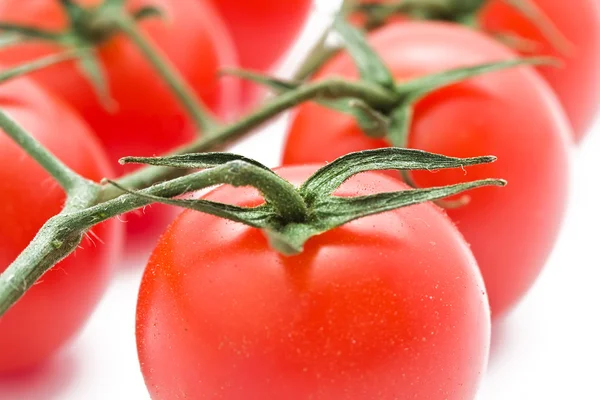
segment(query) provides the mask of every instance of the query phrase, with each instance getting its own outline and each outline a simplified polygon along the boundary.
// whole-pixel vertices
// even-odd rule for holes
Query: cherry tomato
[[[521,39],[521,45],[517,44],[515,48],[520,49],[523,55],[547,55],[561,60],[561,67],[541,66],[537,69],[552,87],[558,96],[571,122],[575,139],[579,142],[588,131],[596,115],[600,101],[600,6],[597,0],[578,0],[566,2],[562,0],[526,0],[543,15],[543,29],[527,18],[506,0],[489,0],[478,15],[478,21],[483,31],[515,36]],[[391,0],[379,0],[379,2],[387,2]]]
[[[285,1],[273,0],[247,0],[242,2],[237,0],[211,0],[222,16],[233,37],[236,46],[238,50],[240,64],[245,68],[254,69],[263,71],[269,69],[289,48],[298,35],[307,18],[312,2],[311,0],[289,0]]]
[[[45,360],[66,344],[82,327],[92,312],[108,284],[112,269],[122,245],[123,224],[113,220],[97,226],[88,234],[77,251],[51,269],[16,305],[0,318],[0,374],[29,368]],[[65,105],[24,78],[0,85],[0,107],[53,153],[74,170],[86,177],[97,181],[113,174],[108,158],[87,126]],[[0,272],[5,270],[28,244],[46,221],[60,211],[65,199],[64,192],[43,169],[6,135],[0,131],[0,194]]]
[[[471,246],[485,279],[494,318],[501,315],[522,298],[541,270],[557,236],[564,211],[568,182],[568,156],[570,129],[566,118],[549,86],[531,68],[518,68],[485,75],[432,93],[417,104],[409,137],[409,147],[447,155],[465,157],[491,154],[499,157],[496,163],[470,169],[468,173],[460,171],[420,172],[413,174],[419,186],[427,187],[474,179],[494,177],[506,179],[509,183],[505,190],[483,189],[471,194],[469,205],[447,210]],[[369,36],[369,42],[380,55],[398,81],[455,68],[513,58],[514,54],[503,46],[481,34],[456,25],[431,22],[401,22],[384,27]],[[367,138],[350,117],[314,104],[301,106],[291,126],[283,156],[284,164],[291,164],[329,161],[349,152],[390,145],[384,140]],[[316,79],[332,75],[357,77],[353,62],[343,53],[324,67]]]
[[[99,48],[99,57],[104,69],[111,94],[116,103],[114,110],[108,111],[100,103],[96,94],[74,62],[63,63],[32,74],[33,78],[63,99],[79,112],[99,136],[117,170],[123,172],[125,167],[117,165],[118,158],[128,155],[150,156],[162,154],[193,139],[195,135],[195,128],[165,84],[132,42],[123,36],[116,36]],[[200,2],[165,0],[127,0],[127,8],[136,9],[143,5],[157,5],[165,14],[165,19],[151,18],[139,23],[147,37],[154,42],[210,108],[221,115],[235,112],[238,95],[239,83],[232,80],[217,81],[217,72],[221,67],[235,65],[234,49],[225,29],[211,9]],[[65,14],[58,1],[38,0],[8,0],[0,3],[0,20],[33,25],[37,27],[58,30],[65,27]],[[58,46],[37,42],[0,50],[0,61],[8,65],[14,65],[58,51]],[[161,212],[142,219],[128,216],[130,230],[136,235],[145,236],[146,232],[165,227],[172,218],[163,207]],[[97,4],[99,0],[84,0],[80,4]]]
[[[196,212],[183,212],[164,234],[151,257],[140,287],[137,314],[137,342],[142,371],[152,399],[332,399],[379,399],[420,398],[432,400],[472,400],[486,364],[490,334],[489,308],[480,274],[467,245],[449,219],[432,204],[423,204],[361,219],[309,240],[302,254],[287,258],[273,251],[259,230]],[[346,182],[335,194],[343,197],[406,189],[403,183],[376,173],[365,173]],[[207,199],[254,207],[263,201],[254,189],[222,187],[207,195]],[[316,170],[316,166],[282,168],[278,173],[298,185]]]
[[[308,16],[312,2],[311,0],[247,0],[243,1],[235,0],[211,0],[222,17],[232,35],[238,51],[240,65],[247,69],[266,72],[288,51],[299,33]],[[243,91],[242,96],[244,107],[249,108],[266,94],[265,90],[252,83],[243,82]],[[207,0],[197,0],[203,2]]]
[[[480,17],[482,26],[487,30],[513,33],[536,43],[539,48],[534,53],[553,56],[561,60],[564,65],[560,68],[548,67],[538,67],[539,71],[550,84],[557,94],[571,121],[577,141],[581,140],[593,122],[600,103],[600,6],[597,0],[579,0],[566,3],[561,0],[531,0],[569,43],[564,44],[564,51],[553,45],[531,21],[501,0],[492,0],[483,10]]]

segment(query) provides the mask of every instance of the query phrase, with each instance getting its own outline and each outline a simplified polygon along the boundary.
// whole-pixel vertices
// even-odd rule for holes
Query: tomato
[[[241,2],[237,0],[211,0],[222,16],[234,39],[239,55],[240,64],[245,68],[264,71],[269,69],[289,48],[298,35],[307,18],[312,2],[311,0],[288,0],[283,2],[278,0],[248,0]]]
[[[474,179],[494,177],[506,179],[509,185],[503,190],[483,189],[469,195],[471,200],[467,206],[446,210],[470,244],[484,276],[494,317],[500,316],[517,303],[536,279],[544,264],[557,236],[564,211],[568,182],[568,156],[570,128],[558,102],[547,84],[530,68],[519,68],[489,74],[434,92],[417,103],[409,138],[409,147],[447,155],[465,157],[492,154],[498,157],[498,162],[464,171],[417,172],[412,174],[419,186],[427,187]],[[398,81],[454,68],[513,58],[514,54],[503,46],[483,35],[456,25],[431,22],[408,22],[389,25],[369,35],[369,42],[380,55]],[[349,117],[315,104],[308,104],[301,107],[292,123],[285,146],[283,161],[287,164],[331,161],[341,155],[354,151],[389,146],[385,140],[368,138]],[[344,54],[332,60],[318,75],[317,80],[332,75],[351,77],[358,76],[349,57]]]
[[[195,137],[195,127],[166,85],[133,44],[123,36],[117,36],[100,46],[99,53],[111,94],[117,105],[114,112],[107,111],[100,103],[96,94],[73,62],[63,63],[32,74],[33,78],[62,98],[81,114],[98,135],[118,171],[124,172],[124,167],[118,165],[117,160],[126,155],[150,156],[163,154],[177,146],[188,142]],[[165,0],[128,0],[126,4],[131,10],[151,3],[165,12],[165,21],[153,17],[141,22],[144,33],[153,41],[211,109],[222,115],[235,112],[238,95],[238,82],[226,79],[217,84],[217,72],[220,68],[236,64],[233,46],[224,27],[209,8],[200,2]],[[39,0],[8,0],[0,3],[0,20],[29,24],[48,29],[62,29],[65,25],[65,16],[57,1]],[[13,66],[59,50],[56,45],[34,42],[0,51],[0,61]],[[158,226],[163,229],[173,217],[164,211],[143,219],[128,215],[132,233],[143,236]],[[99,0],[84,0],[80,4],[96,4]]]
[[[490,333],[489,309],[482,281],[470,251],[451,221],[432,204],[421,204],[358,220],[309,240],[301,254],[289,258],[272,251],[260,230],[192,211],[184,211],[161,238],[149,261],[139,292],[136,324],[138,352],[145,381],[153,400],[186,398],[201,399],[377,399],[420,398],[432,400],[472,400],[487,361]],[[406,189],[403,183],[370,171],[347,181],[335,194],[340,196],[361,195]],[[207,199],[256,207],[263,201],[254,189],[221,187],[208,194]],[[297,185],[315,171],[316,166],[282,168],[278,173]]]
[[[312,2],[311,0],[289,0],[285,1],[275,0],[211,0],[222,17],[232,35],[238,51],[240,64],[243,68],[266,72],[288,51],[299,33],[308,16]],[[244,81],[242,98],[246,107],[252,106],[266,92],[254,84]],[[207,0],[197,0],[203,2]]]
[[[482,26],[487,30],[513,33],[537,43],[540,47],[537,53],[552,56],[561,60],[564,65],[560,68],[546,67],[538,67],[539,71],[555,90],[572,123],[576,140],[581,140],[593,122],[600,103],[600,6],[597,0],[583,0],[571,1],[568,5],[562,0],[533,0],[534,4],[546,15],[570,43],[563,53],[552,45],[535,25],[501,0],[492,0],[483,10],[480,17]]]
[[[578,0],[567,2],[563,0],[529,0],[544,16],[544,25],[550,24],[559,34],[553,33],[554,39],[550,39],[537,25],[504,0],[489,0],[478,15],[478,21],[482,31],[515,35],[534,45],[534,49],[523,49],[522,55],[529,56],[534,54],[551,56],[561,60],[561,67],[541,66],[537,69],[556,92],[571,122],[575,139],[579,142],[588,131],[596,115],[600,101],[600,6],[597,0]]]
[[[29,368],[45,360],[66,344],[83,326],[97,304],[107,285],[122,244],[123,224],[113,220],[94,227],[84,240],[77,251],[51,269],[16,305],[0,318],[0,374]],[[23,78],[0,85],[0,107],[67,165],[84,176],[97,181],[114,173],[106,155],[88,127],[65,105]],[[30,242],[46,220],[59,212],[65,200],[64,192],[43,169],[6,135],[0,131],[0,220],[0,272],[4,271],[8,266]]]

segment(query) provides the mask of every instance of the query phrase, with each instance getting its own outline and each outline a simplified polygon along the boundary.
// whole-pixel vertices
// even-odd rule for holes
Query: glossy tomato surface
[[[517,39],[513,44],[507,43],[526,56],[541,55],[553,57],[561,61],[560,67],[552,66],[538,66],[538,70],[555,91],[571,122],[575,139],[579,142],[588,131],[598,111],[600,103],[600,3],[596,0],[528,0],[524,2],[540,17],[535,20],[525,17],[523,13],[505,0],[489,0],[478,15],[478,22],[482,31]],[[368,0],[368,2],[390,2],[393,0]]]
[[[257,69],[263,71],[268,70],[291,46],[298,35],[307,18],[312,2],[311,0],[248,0],[244,1],[234,0],[211,0],[221,15],[232,35],[239,54],[239,61],[244,68]]]
[[[247,69],[268,72],[290,49],[307,19],[312,2],[311,0],[247,0],[243,1],[235,0],[211,0],[226,24],[228,29],[232,36],[238,52],[239,62],[242,67]],[[256,105],[260,98],[266,96],[266,91],[255,84],[248,82],[242,82],[243,89],[242,94],[243,108],[248,109]],[[207,0],[195,0],[204,3]]]
[[[123,224],[113,220],[96,226],[84,239],[79,249],[44,275],[21,300],[0,319],[0,374],[29,368],[45,360],[67,343],[82,327],[94,309],[106,287],[122,245]],[[97,181],[113,174],[107,156],[87,126],[66,106],[27,80],[21,79],[0,85],[0,108],[71,168],[86,177]],[[29,243],[45,222],[60,211],[65,200],[64,192],[48,174],[4,133],[0,132],[0,272],[6,269]]]
[[[413,398],[436,400],[472,400],[487,361],[490,330],[489,307],[480,275],[470,251],[451,221],[432,204],[424,204],[361,219],[309,240],[302,254],[288,258],[275,253],[260,230],[196,212],[183,212],[162,237],[147,266],[140,289],[137,313],[137,344],[142,371],[152,399],[324,399],[378,400]],[[406,189],[403,183],[376,173],[366,173],[347,182],[335,193],[342,197]],[[255,190],[221,187],[205,198],[255,207],[263,201]],[[278,173],[298,185],[317,169],[317,166],[281,168]]]
[[[524,55],[538,54],[552,56],[560,59],[563,65],[559,67],[538,67],[539,71],[555,90],[572,123],[576,140],[581,140],[591,126],[600,104],[600,3],[596,0],[530,0],[545,17],[545,24],[550,23],[554,29],[541,29],[505,2],[501,0],[492,0],[482,11],[480,18],[482,26],[488,31],[512,33],[534,42],[536,47],[534,51],[523,51]],[[557,29],[561,34],[554,33]]]
[[[529,68],[519,68],[489,74],[435,92],[417,104],[409,139],[409,147],[447,155],[465,157],[491,154],[498,157],[498,162],[461,171],[418,172],[413,175],[420,186],[428,187],[490,177],[507,179],[509,185],[501,190],[486,188],[469,194],[471,201],[467,206],[446,210],[470,244],[484,276],[494,317],[503,314],[521,299],[542,269],[555,241],[565,208],[568,185],[568,154],[571,130],[558,102],[547,84]],[[484,35],[455,25],[430,22],[408,22],[389,25],[370,35],[369,40],[399,81],[453,68],[514,58],[514,53]],[[291,126],[284,151],[283,164],[293,164],[330,161],[349,152],[387,146],[387,141],[367,138],[350,117],[314,104],[308,104],[301,107]],[[326,65],[316,79],[331,75],[356,77],[356,71],[348,56],[342,55]]]
[[[99,50],[99,56],[114,103],[113,110],[108,110],[100,103],[96,94],[74,62],[62,63],[31,75],[37,82],[50,89],[79,112],[97,134],[105,147],[116,171],[124,172],[125,168],[117,163],[119,158],[130,155],[145,156],[161,155],[176,147],[192,140],[195,136],[195,127],[166,85],[131,41],[120,35],[103,44]],[[132,10],[147,5],[157,6],[165,13],[165,19],[153,18],[140,22],[143,32],[162,52],[208,106],[219,115],[226,116],[235,112],[239,94],[239,82],[231,80],[217,80],[217,72],[221,67],[235,65],[236,61],[233,45],[224,27],[212,9],[199,2],[170,0],[128,0],[125,5]],[[0,20],[31,25],[41,28],[58,30],[65,26],[65,15],[57,1],[39,0],[8,0],[0,2]],[[0,61],[8,65],[14,65],[62,50],[54,45],[34,42],[0,50]],[[143,218],[128,215],[128,229],[135,233],[134,238],[143,240],[148,233],[163,229],[173,217],[174,213],[166,208],[153,206],[162,211],[150,213]],[[86,5],[97,4],[99,0],[81,0],[77,3]]]

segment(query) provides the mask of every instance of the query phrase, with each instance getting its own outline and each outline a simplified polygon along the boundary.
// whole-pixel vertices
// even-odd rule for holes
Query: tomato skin
[[[101,46],[99,53],[111,94],[117,105],[114,112],[107,111],[101,104],[92,88],[73,62],[62,63],[30,75],[39,83],[63,99],[79,112],[97,134],[105,147],[116,171],[131,171],[134,167],[123,167],[117,163],[119,158],[130,155],[145,156],[161,155],[195,138],[195,127],[168,88],[134,45],[123,36],[117,36]],[[240,83],[231,79],[217,80],[217,71],[224,66],[236,66],[236,58],[232,43],[224,27],[212,9],[200,2],[165,0],[127,0],[128,9],[135,9],[143,5],[155,5],[166,13],[165,21],[155,18],[141,22],[144,33],[166,56],[211,110],[226,118],[236,112]],[[65,16],[57,1],[39,0],[8,0],[0,3],[0,20],[32,24],[41,28],[58,30],[65,26]],[[36,42],[0,51],[0,62],[12,66],[58,51],[57,46]],[[165,207],[152,207],[159,210],[144,218],[138,218],[134,215],[128,215],[128,228],[134,236],[146,236],[145,232],[161,230],[173,219],[174,213]],[[97,4],[98,0],[84,0],[80,4]]]
[[[241,2],[237,0],[211,0],[222,17],[231,33],[238,51],[240,64],[245,68],[266,71],[288,50],[299,33],[308,16],[312,4],[312,0],[288,0],[284,2],[277,0],[248,0]]]
[[[523,56],[541,55],[555,58],[561,61],[561,66],[539,66],[537,69],[554,90],[567,114],[571,123],[575,140],[580,141],[588,132],[597,114],[600,102],[600,6],[597,0],[572,0],[568,2],[561,0],[529,0],[551,21],[553,25],[569,42],[566,50],[557,49],[537,26],[503,0],[489,0],[478,15],[478,22],[482,31],[516,35],[530,42],[535,43],[536,49],[521,52]],[[369,2],[391,2],[391,0],[369,0]]]
[[[266,237],[258,230],[195,212],[184,211],[160,239],[143,276],[137,308],[137,344],[142,371],[152,398],[164,400],[182,398],[205,399],[381,399],[416,398],[458,400],[473,399],[487,360],[490,335],[489,307],[480,275],[470,251],[451,221],[432,204],[423,204],[358,220],[308,241],[304,253],[293,257],[282,257],[269,248]],[[405,185],[382,174],[366,173],[347,181],[336,194],[345,196],[406,189]],[[238,205],[253,206],[263,202],[254,189],[223,187],[208,194],[210,200],[228,202],[235,198]],[[277,172],[297,185],[318,168],[314,166],[282,168]]]
[[[66,344],[82,327],[92,312],[107,286],[115,261],[121,250],[124,226],[115,219],[94,227],[84,240],[79,249],[44,275],[21,300],[0,319],[0,374],[27,369],[45,360]],[[114,174],[106,155],[88,127],[67,106],[23,78],[0,85],[0,107],[66,164],[85,177],[98,181]],[[63,191],[42,168],[6,135],[0,131],[0,160],[2,164],[0,171],[0,220],[0,271],[4,271],[8,266],[29,243],[46,220],[59,212],[65,200]]]
[[[564,64],[559,68],[546,66],[537,67],[539,71],[557,94],[573,126],[576,141],[580,141],[589,130],[594,120],[600,104],[600,6],[597,0],[582,0],[572,1],[567,4],[562,0],[533,0],[540,10],[552,21],[555,26],[568,40],[573,47],[565,54],[556,49],[533,24],[501,0],[491,0],[482,11],[480,18],[482,26],[487,30],[494,31],[510,32],[533,41],[542,47],[535,53],[555,57]]]
[[[243,1],[235,0],[212,0],[211,2],[222,17],[233,38],[239,57],[240,65],[244,68],[257,71],[268,72],[290,48],[300,32],[302,27],[306,21],[312,4],[312,0],[247,0]],[[242,82],[242,101],[244,110],[250,109],[262,98],[266,97],[267,91],[250,82]],[[207,0],[196,0],[204,3]]]
[[[409,147],[452,156],[468,157],[491,154],[499,157],[497,162],[463,171],[416,172],[412,175],[420,186],[427,187],[491,177],[507,179],[509,185],[501,190],[486,188],[470,193],[470,205],[446,211],[470,244],[485,280],[494,318],[503,315],[523,297],[543,267],[556,239],[564,213],[568,187],[570,131],[566,118],[547,84],[528,68],[518,68],[486,75],[435,92],[417,104],[409,138]],[[514,53],[481,34],[455,25],[432,22],[408,22],[389,25],[370,35],[369,40],[398,80],[459,67],[512,58]],[[368,138],[349,117],[313,104],[301,106],[291,125],[285,146],[283,165],[329,161],[349,152],[388,146],[387,141]],[[353,64],[345,54],[325,66],[316,79],[331,75],[357,77]]]

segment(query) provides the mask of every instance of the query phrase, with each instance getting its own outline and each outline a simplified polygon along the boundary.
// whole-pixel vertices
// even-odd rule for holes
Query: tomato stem
[[[216,130],[219,125],[202,102],[196,95],[191,87],[181,76],[176,69],[167,58],[161,54],[160,50],[149,41],[139,29],[136,21],[128,15],[124,13],[114,20],[116,25],[138,48],[159,74],[178,99],[194,121],[199,130],[207,134]]]
[[[212,184],[225,183],[235,186],[253,186],[263,193],[265,203],[255,207],[243,207],[201,199],[176,199],[149,195],[148,189],[135,192],[116,184],[119,189],[148,201],[182,207],[210,214],[261,229],[267,236],[273,249],[286,256],[301,253],[307,240],[356,219],[386,211],[426,201],[431,201],[483,186],[503,186],[506,182],[496,179],[483,180],[447,186],[345,198],[336,197],[334,193],[347,179],[361,172],[387,170],[427,170],[465,167],[495,161],[495,157],[454,158],[411,149],[386,148],[352,153],[337,159],[318,170],[297,189],[261,164],[243,157],[224,153],[206,153],[154,158],[126,158],[130,161],[188,169],[212,167],[216,172]]]
[[[63,217],[59,214],[48,221],[41,229],[31,243],[5,271],[0,276],[0,317],[25,294],[28,289],[48,270],[71,253],[76,250],[81,240],[83,231],[74,231],[65,224]],[[65,235],[56,235],[57,231],[69,232]]]
[[[376,210],[387,210],[392,204],[396,207],[446,196],[465,189],[503,182],[495,180],[484,181],[428,191],[418,189],[409,193],[394,193],[345,201],[329,195],[349,176],[371,169],[446,168],[490,162],[492,158],[461,160],[404,149],[386,149],[349,156],[322,169],[303,188],[297,189],[271,172],[260,168],[257,163],[241,161],[226,162],[201,172],[189,173],[189,169],[206,167],[191,166],[180,169],[157,165],[146,167],[122,178],[115,185],[108,183],[97,185],[79,176],[59,161],[5,114],[0,113],[0,126],[53,176],[68,193],[66,206],[61,213],[47,221],[33,240],[0,277],[0,316],[13,304],[49,269],[76,249],[85,233],[94,225],[118,215],[162,199],[166,202],[185,201],[171,198],[218,184],[227,183],[239,186],[251,185],[263,192],[266,202],[264,209],[240,210],[230,205],[194,201],[183,203],[199,210],[264,228],[273,244],[282,254],[294,254],[301,251],[303,244],[309,238]],[[112,20],[117,31],[123,31],[140,49],[194,117],[199,127],[210,133],[177,150],[172,154],[187,154],[211,150],[245,134],[275,116],[306,101],[358,100],[385,116],[400,107],[407,98],[407,93],[397,88],[364,81],[351,82],[336,78],[294,86],[266,103],[262,107],[228,126],[218,126],[179,75],[138,29],[132,16],[112,16],[108,13],[104,22],[110,29]]]
[[[363,82],[351,82],[336,78],[332,78],[304,85],[294,90],[282,94],[265,103],[261,108],[230,125],[223,126],[209,136],[202,137],[190,144],[175,150],[172,154],[185,154],[213,150],[236,138],[240,137],[277,115],[306,101],[318,98],[330,98],[345,97],[361,99],[373,107],[379,109],[393,108],[398,103],[398,97],[393,93],[375,85]],[[141,169],[123,177],[117,181],[127,188],[140,189],[165,179],[182,175],[184,171],[158,166],[152,166]],[[119,195],[120,191],[111,186],[104,186],[103,191],[103,200],[112,199]]]
[[[131,194],[123,194],[118,198],[97,205],[98,191],[79,191],[77,196],[70,197],[63,211],[46,222],[31,242],[0,276],[0,317],[26,293],[43,274],[71,253],[77,249],[85,232],[94,225],[126,212],[151,204],[153,201]],[[146,194],[164,197],[172,197],[197,190],[212,186],[218,181],[218,176],[229,172],[230,165],[225,164],[219,167],[195,173],[167,182],[156,185],[143,191]]]
[[[36,71],[45,69],[53,65],[76,59],[84,52],[89,50],[75,49],[63,51],[64,52],[43,57],[28,63],[24,64],[8,69],[3,70],[0,74],[0,84],[2,83],[21,76],[30,74]]]
[[[179,205],[251,225],[264,230],[277,251],[288,256],[300,252],[306,240],[357,218],[451,195],[478,187],[493,185],[502,186],[505,182],[495,179],[484,180],[437,188],[388,193],[352,198],[339,198],[332,195],[336,188],[351,176],[368,170],[454,168],[493,162],[495,157],[482,157],[462,159],[437,155],[416,150],[387,148],[350,154],[339,159],[318,171],[298,189],[257,162],[237,156],[220,153],[197,155],[198,167],[207,169],[152,186],[135,193],[117,186],[120,197],[98,203],[98,191],[80,189],[75,196],[69,198],[62,212],[48,220],[31,242],[17,258],[0,276],[0,317],[25,294],[42,275],[77,248],[83,236],[92,226],[118,215],[158,201]],[[264,194],[266,201],[264,207],[246,208],[199,200],[172,200],[171,198],[212,186],[225,182],[236,186],[254,186]],[[212,165],[203,160],[214,160]],[[254,219],[248,219],[247,215],[254,215]]]
[[[399,14],[409,14],[416,19],[451,19],[459,21],[466,25],[472,26],[475,14],[488,0],[399,0],[394,3],[375,3],[361,2],[357,0],[345,0],[342,6],[342,11],[337,16],[343,16],[359,12],[367,17],[363,27],[366,31],[371,31],[383,25],[389,18]],[[328,44],[328,40],[331,32],[331,27],[326,29],[315,43],[293,76],[293,80],[305,80],[319,70],[323,65],[340,51],[341,47]]]

